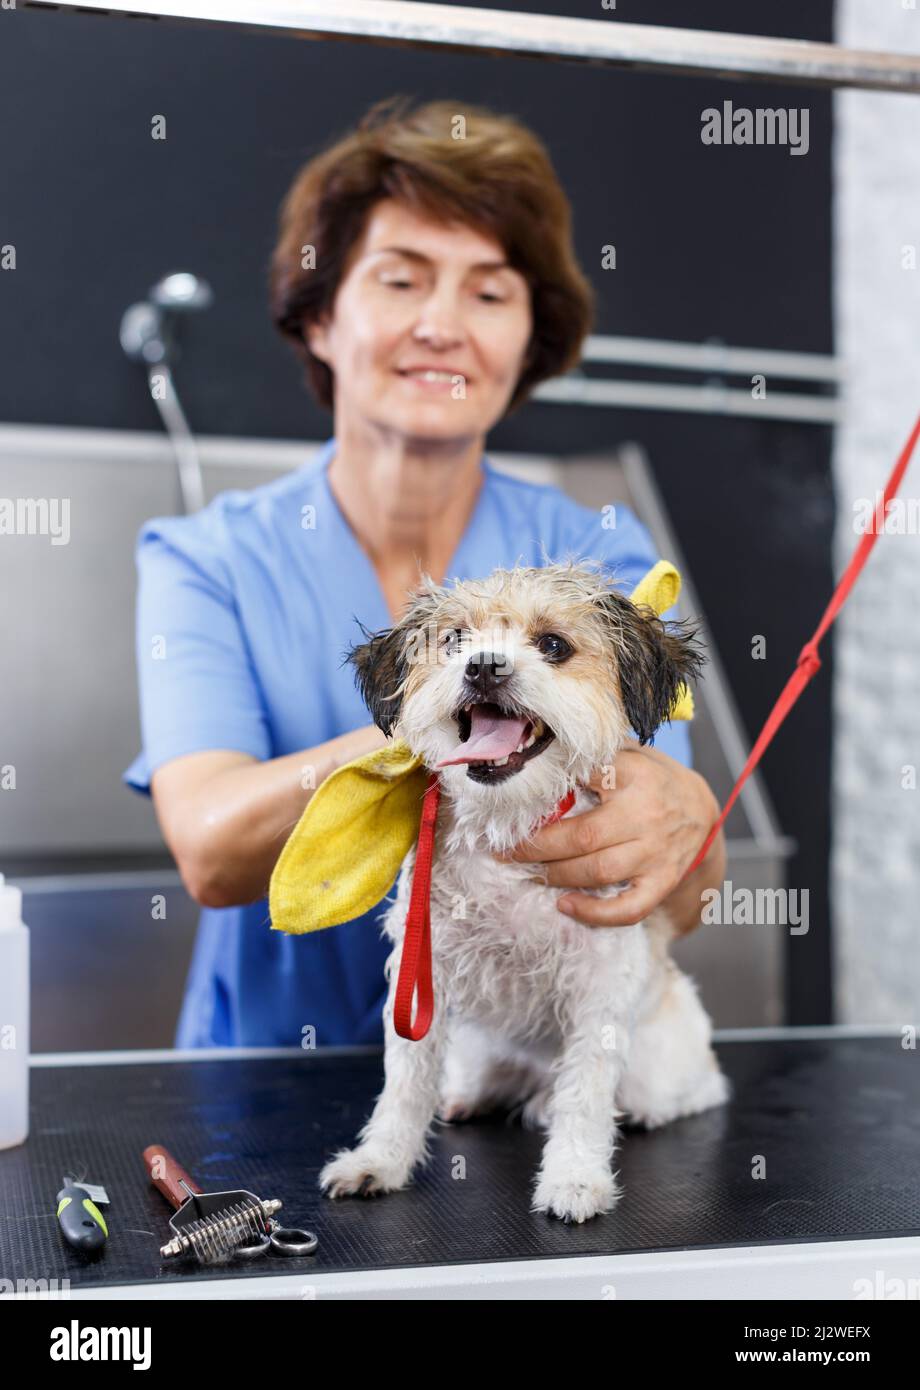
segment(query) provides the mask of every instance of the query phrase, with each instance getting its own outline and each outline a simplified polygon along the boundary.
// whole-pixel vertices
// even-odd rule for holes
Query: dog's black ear
[[[423,574],[415,590],[408,592],[409,604],[394,626],[373,633],[356,617],[354,618],[367,640],[352,647],[344,658],[354,666],[356,683],[377,727],[388,737],[399,720],[402,710],[406,681],[413,663],[426,660],[431,648],[432,634],[438,608],[447,593],[444,587],[436,584],[428,574]]]
[[[628,718],[642,745],[649,743],[655,732],[668,717],[682,684],[698,677],[706,658],[698,636],[698,628],[686,619],[664,623],[649,605],[635,604],[626,596],[610,591],[605,597],[605,610],[610,624],[624,707]]]
[[[406,630],[403,624],[373,633],[358,622],[367,640],[353,647],[345,658],[355,667],[355,681],[375,723],[388,738],[399,718],[402,705],[402,686],[409,669],[405,656]]]

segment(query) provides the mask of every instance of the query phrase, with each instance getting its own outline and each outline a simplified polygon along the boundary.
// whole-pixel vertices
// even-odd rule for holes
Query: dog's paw
[[[535,1188],[532,1210],[552,1215],[568,1223],[581,1223],[612,1209],[621,1194],[611,1171],[578,1173],[577,1171],[561,1178],[540,1174]]]
[[[331,1199],[354,1195],[370,1196],[399,1190],[407,1185],[410,1174],[405,1164],[397,1161],[370,1145],[361,1145],[353,1150],[342,1150],[325,1165],[319,1176],[319,1186]]]

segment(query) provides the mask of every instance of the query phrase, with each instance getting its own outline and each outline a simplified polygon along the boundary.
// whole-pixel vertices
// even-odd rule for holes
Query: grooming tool
[[[146,1170],[152,1182],[176,1210],[176,1215],[169,1220],[174,1238],[160,1249],[164,1258],[191,1253],[201,1262],[209,1262],[229,1256],[238,1245],[258,1239],[270,1232],[270,1219],[283,1203],[275,1198],[264,1202],[246,1189],[206,1194],[162,1145],[149,1145],[143,1153]]]
[[[74,1174],[64,1174],[63,1180],[64,1185],[58,1193],[56,1214],[64,1237],[73,1248],[86,1252],[94,1252],[103,1246],[108,1236],[107,1224],[97,1206],[110,1203],[105,1187],[79,1181]]]
[[[257,1257],[267,1253],[273,1253],[293,1257],[299,1257],[314,1254],[318,1244],[317,1238],[313,1233],[295,1228],[283,1228],[273,1217],[270,1222],[271,1232],[252,1242],[247,1242],[236,1247],[234,1252],[237,1257],[247,1259]]]
[[[174,1238],[161,1248],[161,1256],[168,1258],[184,1254],[194,1254],[200,1263],[209,1263],[229,1257],[238,1251],[246,1258],[263,1253],[271,1247],[280,1253],[294,1255],[313,1253],[317,1243],[312,1233],[282,1229],[273,1216],[283,1205],[279,1199],[262,1200],[249,1191],[240,1189],[206,1194],[162,1145],[150,1145],[143,1152],[145,1167],[152,1182],[176,1210],[176,1215],[169,1220]]]

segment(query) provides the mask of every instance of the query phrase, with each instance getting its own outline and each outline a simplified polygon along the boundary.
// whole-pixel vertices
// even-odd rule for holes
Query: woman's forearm
[[[213,775],[200,790],[190,816],[197,846],[198,901],[210,906],[229,906],[254,902],[267,893],[271,873],[287,839],[314,792],[333,771],[347,761],[386,745],[387,739],[375,725],[367,725],[304,751],[272,759],[228,768]]]
[[[702,913],[702,894],[709,888],[722,888],[726,871],[727,855],[723,825],[719,831],[703,860],[689,877],[683,880],[661,904],[671,918],[679,935],[685,935],[700,925]],[[719,818],[720,806],[709,788],[713,807],[709,826]],[[700,844],[706,839],[702,836]]]

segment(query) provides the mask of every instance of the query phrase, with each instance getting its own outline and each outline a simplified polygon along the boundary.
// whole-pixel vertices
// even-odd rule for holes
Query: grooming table
[[[308,1051],[267,1049],[39,1055],[32,1058],[32,1127],[27,1144],[0,1153],[0,1279],[6,1292],[16,1280],[69,1280],[71,1298],[712,1298],[853,1298],[857,1279],[920,1279],[920,1052],[902,1048],[900,1031],[819,1028],[717,1033],[717,1051],[736,1092],[730,1104],[652,1132],[626,1129],[615,1161],[625,1193],[613,1213],[577,1227],[529,1211],[529,1193],[544,1137],[498,1116],[461,1125],[437,1126],[431,1166],[404,1193],[332,1202],[317,1193],[317,1172],[333,1149],[352,1143],[382,1083],[382,1052],[372,1048]],[[160,1261],[171,1210],[145,1176],[140,1152],[151,1142],[166,1145],[205,1191],[241,1188],[283,1200],[282,1224],[310,1228],[320,1237],[317,1254],[299,1260],[273,1256],[208,1269],[186,1260]],[[86,1180],[107,1186],[109,1239],[100,1258],[82,1256],[64,1243],[53,1211],[64,1171],[83,1167]],[[760,1155],[766,1176],[753,1177]]]

